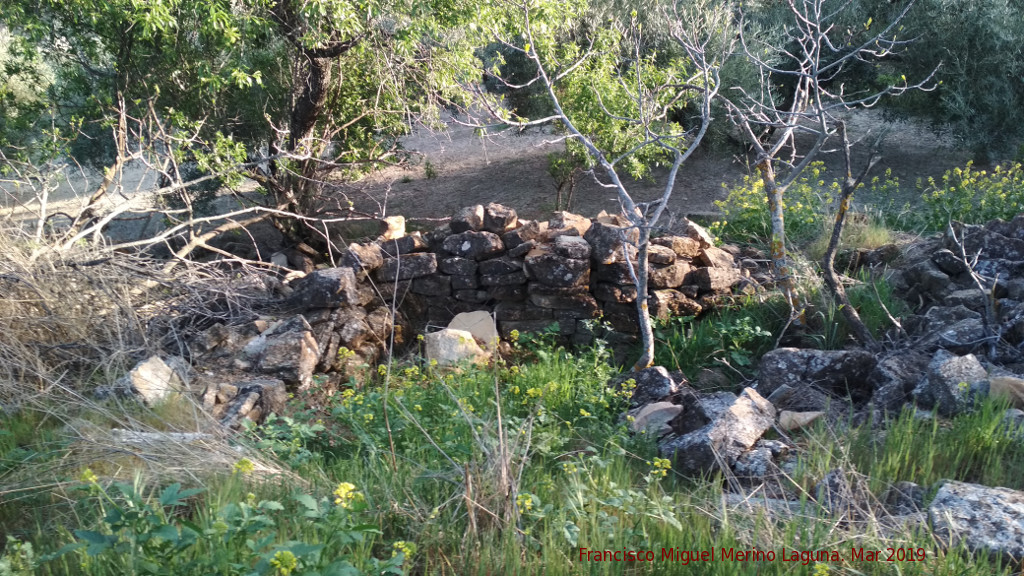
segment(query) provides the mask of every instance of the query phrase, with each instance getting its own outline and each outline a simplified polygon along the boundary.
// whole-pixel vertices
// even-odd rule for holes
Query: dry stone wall
[[[493,314],[500,334],[506,338],[511,332],[538,332],[552,327],[569,341],[584,345],[594,337],[591,320],[601,318],[611,326],[611,338],[626,342],[637,334],[635,266],[637,233],[621,217],[604,213],[593,219],[561,211],[545,222],[520,220],[513,209],[497,204],[467,207],[454,216],[449,225],[426,233],[414,232],[371,243],[351,244],[339,260],[339,268],[316,271],[297,283],[289,300],[298,306],[371,309],[375,306],[397,309],[400,321],[418,331],[430,326],[445,326],[458,313],[483,310]],[[657,237],[649,250],[651,310],[656,317],[697,316],[735,288],[752,290],[756,284],[734,258],[738,250],[716,248],[705,231],[690,223],[686,235]],[[334,312],[336,326],[351,332],[351,325],[362,312]],[[371,339],[356,340],[339,336],[336,343],[362,355],[361,346]],[[380,339],[379,330],[368,330]]]
[[[404,231],[404,221],[390,218],[388,232],[373,242],[353,243],[334,257],[333,266],[309,271],[285,288],[286,296],[265,319],[243,326],[215,326],[191,343],[193,360],[212,370],[211,380],[232,381],[231,371],[280,380],[289,391],[307,389],[316,378],[337,384],[366,365],[375,366],[388,351],[400,351],[420,335],[448,325],[458,313],[483,312],[493,317],[500,337],[553,329],[566,343],[586,344],[599,336],[622,349],[636,338],[638,330],[635,281],[638,233],[623,218],[603,213],[592,219],[566,212],[557,212],[547,221],[521,221],[513,209],[497,204],[463,208],[447,225],[425,233]],[[649,248],[650,311],[657,317],[698,316],[735,290],[756,290],[749,259],[737,261],[738,249],[715,247],[705,230],[689,222],[683,234],[657,237]],[[231,389],[214,386],[203,397],[218,413],[237,414],[232,405],[242,400]]]

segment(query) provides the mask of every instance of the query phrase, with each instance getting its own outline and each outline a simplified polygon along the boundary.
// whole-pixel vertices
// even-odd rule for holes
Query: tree
[[[936,90],[917,93],[890,103],[886,109],[901,115],[913,115],[931,120],[937,128],[949,128],[962,145],[974,153],[976,161],[985,163],[1010,158],[1024,159],[1024,81],[1024,7],[1022,0],[999,0],[979,2],[967,0],[917,0],[916,13],[920,16],[903,20],[904,36],[916,39],[901,56],[900,66],[908,76],[922,77],[936,70],[935,78],[939,84]],[[863,11],[883,22],[900,9],[900,4],[884,0],[864,2]]]
[[[186,192],[185,163],[227,177],[230,183],[244,177],[257,181],[270,196],[266,206],[278,214],[317,215],[325,211],[324,189],[332,179],[358,174],[381,162],[396,162],[401,158],[397,139],[415,121],[429,121],[436,105],[466,103],[465,79],[479,71],[462,28],[475,17],[474,4],[463,0],[406,1],[304,0],[40,0],[13,0],[5,5],[3,20],[12,33],[37,46],[59,76],[48,104],[70,143],[65,151],[76,159],[90,158],[106,169],[103,181],[92,193],[93,204],[115,187],[117,176],[128,163],[141,163],[161,174],[164,192]],[[80,225],[93,216],[88,210]]]
[[[642,351],[634,369],[646,368],[654,362],[654,340],[647,295],[647,250],[651,232],[662,217],[673,191],[678,170],[704,138],[712,119],[711,104],[720,87],[718,72],[722,62],[715,55],[729,54],[728,14],[710,2],[680,3],[667,8],[672,16],[671,37],[681,50],[680,56],[662,58],[656,51],[644,48],[645,32],[635,10],[627,21],[612,21],[568,42],[558,43],[559,33],[581,17],[584,7],[580,4],[516,2],[504,17],[493,19],[505,26],[490,28],[495,37],[508,51],[517,51],[533,62],[537,73],[528,83],[539,84],[554,110],[550,116],[537,119],[513,119],[509,113],[495,109],[499,121],[526,124],[555,121],[564,129],[567,146],[583,150],[591,174],[601,187],[615,192],[623,216],[637,233],[635,266],[623,233],[623,260],[628,263],[637,291],[637,303]],[[661,195],[645,203],[632,195],[623,179],[624,174],[639,175],[658,163],[669,167]],[[682,121],[676,116],[680,110],[691,111]]]
[[[784,46],[777,46],[746,33],[741,34],[744,53],[758,66],[761,76],[760,90],[754,93],[740,89],[738,96],[725,100],[731,120],[740,130],[751,147],[766,193],[771,222],[770,252],[774,270],[780,287],[794,308],[794,321],[802,318],[802,307],[797,292],[798,288],[786,246],[784,214],[784,196],[787,189],[831,142],[836,142],[846,161],[846,172],[840,195],[832,237],[822,263],[824,279],[856,337],[866,344],[874,340],[847,298],[834,269],[834,260],[841,232],[855,191],[876,161],[875,155],[855,177],[850,154],[851,145],[841,113],[849,110],[874,106],[884,97],[930,88],[932,73],[915,84],[893,71],[878,77],[894,79],[880,86],[869,83],[851,87],[844,80],[850,69],[866,64],[891,69],[893,57],[911,42],[900,35],[900,25],[914,4],[910,2],[886,25],[869,20],[854,25],[853,3],[843,0],[786,0],[789,22]],[[778,86],[789,86],[790,97],[779,97]]]

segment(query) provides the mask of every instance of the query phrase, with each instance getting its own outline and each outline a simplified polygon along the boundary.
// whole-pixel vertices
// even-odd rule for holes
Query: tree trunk
[[[778,285],[793,308],[795,325],[803,325],[803,304],[798,297],[796,283],[789,260],[786,248],[783,203],[783,196],[785,189],[777,184],[774,170],[769,159],[765,159],[758,166],[768,199],[771,229],[770,256]]]
[[[876,342],[872,334],[860,317],[858,312],[851,304],[843,286],[835,269],[835,257],[839,246],[846,215],[849,210],[855,187],[847,184],[842,191],[831,237],[822,262],[823,278],[825,284],[839,308],[853,335],[861,344],[867,347],[873,346]]]
[[[653,329],[648,300],[648,248],[650,236],[650,230],[644,225],[639,226],[640,234],[638,249],[638,259],[635,268],[635,279],[637,290],[636,304],[638,313],[638,323],[641,342],[641,354],[633,368],[635,372],[653,366],[655,351]],[[628,257],[628,252],[624,255]]]

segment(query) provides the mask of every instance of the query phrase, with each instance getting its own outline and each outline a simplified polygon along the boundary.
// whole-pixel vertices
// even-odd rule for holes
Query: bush
[[[1020,163],[1014,163],[1007,168],[997,166],[993,171],[975,170],[971,162],[963,168],[956,168],[946,172],[938,184],[933,178],[929,178],[922,194],[925,207],[923,219],[926,226],[933,230],[943,230],[949,221],[957,221],[969,224],[980,224],[996,218],[1011,219],[1024,210],[1024,166]]]

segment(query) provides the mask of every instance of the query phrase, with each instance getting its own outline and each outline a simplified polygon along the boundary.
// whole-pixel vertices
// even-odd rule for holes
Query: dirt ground
[[[470,128],[451,120],[447,131],[415,133],[402,141],[406,149],[416,153],[407,167],[390,168],[362,180],[337,186],[337,195],[352,200],[360,212],[380,216],[400,214],[413,219],[438,219],[448,217],[464,206],[497,202],[513,207],[525,218],[545,218],[555,209],[556,185],[548,170],[548,154],[564,150],[564,142],[555,133],[535,129],[522,133],[510,131],[481,138]],[[862,141],[855,148],[855,166],[866,161],[867,150],[879,131],[888,129],[880,161],[871,175],[883,175],[888,168],[901,180],[903,193],[896,206],[915,201],[919,194],[913,184],[918,178],[936,177],[952,167],[964,164],[970,156],[955,148],[955,143],[922,125],[908,122],[886,123],[877,110],[849,114],[851,138]],[[727,196],[723,184],[734,185],[748,172],[747,159],[735,146],[732,153],[720,150],[698,149],[679,172],[669,207],[669,216],[704,216],[717,214],[714,202]],[[73,170],[50,195],[47,212],[77,213],[100,180],[100,175]],[[137,211],[154,202],[149,192],[155,188],[155,175],[137,167],[126,171],[120,190],[104,199],[101,211],[130,203]],[[619,211],[614,191],[600,186],[590,174],[579,177],[571,210],[591,217],[602,210]],[[40,207],[31,189],[8,190],[0,185],[0,218],[36,218]],[[138,217],[114,224],[106,232],[121,239],[132,239],[159,226],[157,217]],[[628,188],[636,201],[649,201],[661,196],[667,175],[664,170],[641,182],[627,180]],[[821,154],[831,174],[840,175],[843,169],[839,153]],[[859,198],[863,201],[886,204],[889,199]],[[237,205],[228,197],[224,209]]]
[[[482,138],[475,135],[473,129],[450,122],[446,133],[416,133],[402,141],[406,148],[418,155],[408,168],[391,168],[362,181],[340,188],[361,210],[382,215],[402,214],[408,217],[445,218],[464,206],[494,201],[516,208],[524,218],[544,217],[555,209],[556,184],[548,172],[548,154],[565,149],[557,135],[535,129],[525,133],[506,132]],[[897,199],[899,205],[917,196],[913,184],[917,179],[940,175],[946,170],[965,163],[970,157],[954,147],[954,142],[920,124],[906,122],[886,123],[879,111],[871,110],[849,114],[850,137],[856,142],[855,167],[866,161],[868,149],[882,130],[889,129],[881,149],[882,158],[871,174],[882,176],[888,168],[903,184],[904,198]],[[727,195],[722,185],[737,184],[748,171],[748,159],[739,153],[697,150],[680,171],[668,209],[676,216],[711,215],[718,212],[713,203]],[[601,188],[591,176],[582,176],[576,190],[572,210],[586,215],[619,210],[614,191]],[[638,202],[654,199],[663,192],[666,170],[644,181],[629,181],[628,188]],[[844,166],[839,152],[821,154],[830,174],[841,175]],[[864,201],[886,201],[881,199],[860,198]]]

